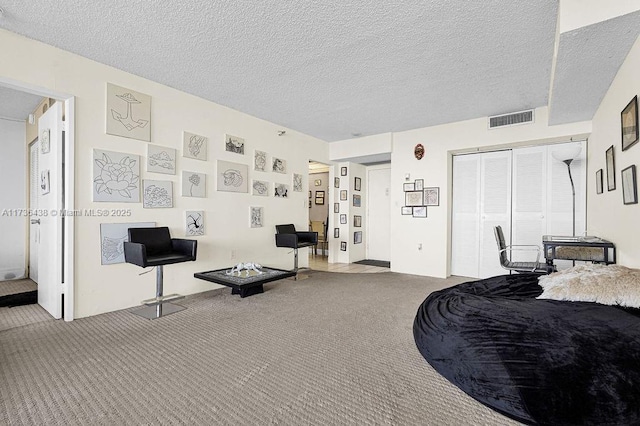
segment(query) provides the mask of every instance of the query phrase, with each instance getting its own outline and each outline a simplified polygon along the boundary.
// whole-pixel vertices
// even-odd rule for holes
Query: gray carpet
[[[37,290],[37,284],[30,279],[22,279],[20,280],[0,281],[0,297],[19,293],[23,293],[32,291]]]
[[[443,280],[391,273],[369,274],[340,274],[310,271],[310,278],[302,281],[284,280],[265,285],[266,293],[241,299],[226,288],[192,296],[181,302],[188,310],[151,322],[124,310],[66,323],[59,321],[40,322],[0,332],[0,421],[2,425],[110,425],[133,424],[272,425],[480,425],[517,424],[481,405],[437,374],[418,353],[412,337],[412,322],[418,306],[429,292],[461,282],[460,278]]]

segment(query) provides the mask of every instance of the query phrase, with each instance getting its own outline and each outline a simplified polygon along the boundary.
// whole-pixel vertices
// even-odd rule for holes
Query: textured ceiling
[[[0,26],[6,29],[199,96],[267,120],[330,141],[352,138],[354,133],[365,135],[404,130],[547,105],[557,14],[557,0],[514,1],[510,0],[469,1],[363,0],[348,3],[342,0],[242,1],[113,0],[106,2],[44,1],[1,0],[5,13]]]
[[[29,114],[33,112],[42,99],[42,97],[15,90],[0,86],[0,118],[6,118],[14,120],[27,120]]]

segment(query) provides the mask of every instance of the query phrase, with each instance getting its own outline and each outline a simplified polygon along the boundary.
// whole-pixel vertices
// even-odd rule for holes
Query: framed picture
[[[423,204],[423,199],[424,195],[423,191],[409,191],[405,192],[405,206],[410,207],[418,206],[422,206]]]
[[[405,206],[401,207],[401,214],[404,215],[412,215],[413,213],[413,208],[411,207],[410,207]]]
[[[316,186],[321,186],[322,184],[322,180],[320,179],[315,179],[314,184]]]
[[[340,186],[340,178],[338,177],[334,177],[334,188],[339,188]]]
[[[424,205],[427,206],[439,206],[439,187],[428,187],[424,189]]]
[[[334,203],[334,213],[339,213],[340,209],[340,207],[339,203]]]
[[[340,193],[340,200],[342,201],[346,201],[347,199],[348,194],[347,190],[341,190]]]
[[[109,83],[107,83],[106,92],[106,133],[112,135],[135,139],[150,142],[151,140],[151,97],[145,94]]]
[[[347,176],[347,167],[341,167],[341,176]]]
[[[311,199],[312,197],[312,191],[309,191],[308,194],[308,198]]]
[[[355,177],[354,180],[354,187],[355,191],[361,191],[361,178],[357,177]]]
[[[272,158],[272,171],[278,173],[286,174],[286,169],[287,171],[286,164],[286,160],[278,158]]]
[[[340,214],[340,224],[346,224],[347,222],[347,215],[345,214]]]
[[[362,231],[358,231],[354,232],[354,244],[361,244],[362,242]]]
[[[612,145],[606,152],[606,167],[607,183],[608,191],[616,190],[615,171],[614,145]]]
[[[324,197],[316,197],[315,200],[315,204],[318,205],[324,205],[324,199],[325,201]]]
[[[217,190],[220,191],[235,192],[248,193],[248,165],[237,163],[217,160]]]
[[[596,193],[598,194],[602,194],[603,192],[603,171],[604,170],[600,169],[596,172]]]
[[[41,154],[45,154],[50,152],[50,129],[46,129],[42,131],[40,140],[41,148]]]
[[[415,183],[413,182],[409,183],[404,183],[403,186],[403,191],[406,192],[411,191],[415,191]]]
[[[197,159],[203,161],[207,161],[207,153],[208,139],[207,137],[195,134],[183,130],[182,138],[183,136],[183,157]]]
[[[325,196],[325,191],[321,190],[317,190],[319,191],[315,191],[315,197],[317,198],[321,197],[319,198],[324,198]]]
[[[41,171],[40,180],[41,194],[44,195],[49,193],[50,191],[50,170],[46,169],[48,170],[45,170]]]
[[[361,207],[361,196],[359,195],[355,195],[354,193],[353,198],[353,206],[356,207]]]
[[[625,151],[637,143],[639,139],[638,122],[638,109],[637,96],[635,96],[623,110],[621,113],[621,123],[622,145],[622,150]]]
[[[312,202],[310,198],[308,201],[308,207],[311,208],[312,206]]]
[[[422,179],[419,179],[415,180],[415,186],[414,190],[419,191],[424,189],[424,180]]]
[[[244,155],[245,147],[245,140],[239,137],[227,134],[225,136],[225,151],[239,154]]]
[[[427,216],[427,207],[425,206],[421,206],[419,207],[413,207],[413,217],[426,218]]]
[[[356,215],[354,217],[354,227],[361,227],[362,225],[362,216]]]
[[[342,251],[346,251],[347,249],[347,243],[343,241],[342,241],[340,246],[340,250]]]
[[[339,238],[340,233],[340,229],[338,228],[334,228],[334,230],[333,234],[334,238]]]
[[[636,169],[636,165],[632,165],[626,168],[621,171],[622,180],[623,200],[625,205],[638,203],[637,192]]]

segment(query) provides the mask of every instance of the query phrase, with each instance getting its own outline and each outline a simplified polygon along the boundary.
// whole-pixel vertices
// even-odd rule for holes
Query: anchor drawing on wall
[[[138,127],[143,128],[148,124],[148,120],[138,119],[140,120],[134,120],[132,114],[132,104],[140,104],[141,102],[136,99],[131,93],[125,93],[121,95],[115,95],[119,98],[123,100],[127,103],[127,109],[126,116],[122,116],[122,114],[115,110],[111,108],[112,117],[117,121],[124,125],[126,129],[130,131]]]

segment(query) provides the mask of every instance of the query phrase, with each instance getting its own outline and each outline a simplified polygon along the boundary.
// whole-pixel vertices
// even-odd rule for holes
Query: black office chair
[[[504,235],[501,226],[494,226],[494,232],[499,251],[500,263],[504,269],[520,273],[528,273],[547,274],[555,271],[555,267],[547,265],[546,263],[540,263],[540,257],[541,251],[539,246],[531,245],[506,245]],[[513,251],[536,251],[537,253],[536,261],[520,262],[514,262],[509,259]],[[509,252],[509,256],[506,254]]]
[[[298,249],[301,248],[313,246],[318,244],[318,232],[298,232],[293,224],[285,224],[283,225],[276,225],[276,233],[275,238],[277,247],[294,248],[294,271],[298,272]]]
[[[146,307],[134,312],[136,314],[149,319],[154,319],[180,311],[186,308],[167,302],[185,298],[179,294],[163,295],[163,269],[164,265],[196,260],[197,246],[197,240],[171,239],[168,227],[157,227],[155,228],[128,228],[129,241],[124,243],[124,254],[126,262],[143,267],[156,266],[156,297],[142,302]]]

